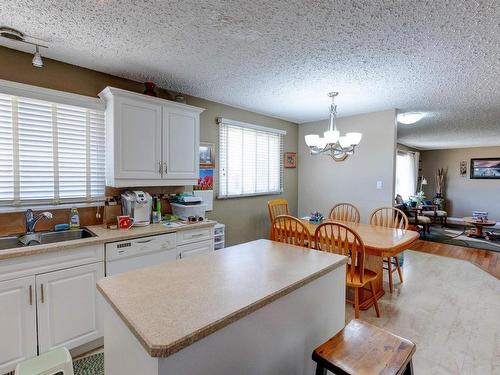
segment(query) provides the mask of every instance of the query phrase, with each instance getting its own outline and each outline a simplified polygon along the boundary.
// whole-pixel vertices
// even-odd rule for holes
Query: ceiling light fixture
[[[350,155],[354,154],[355,148],[360,142],[362,137],[362,133],[354,132],[348,132],[345,136],[341,136],[336,126],[337,107],[334,101],[335,98],[338,94],[338,92],[332,92],[327,95],[332,99],[332,103],[329,108],[330,114],[330,120],[329,129],[324,132],[324,137],[314,134],[309,134],[305,136],[305,141],[312,155],[316,155],[325,153],[330,155],[335,161],[343,161]]]
[[[33,45],[37,48],[36,49],[32,61],[33,66],[40,68],[44,67],[43,66],[43,62],[42,57],[40,53],[40,48],[49,48],[46,46],[38,43],[41,39],[36,38],[28,36],[20,31],[9,27],[2,26],[0,29],[0,37],[6,38],[12,41]],[[31,41],[27,40],[27,38],[35,40],[36,41]]]
[[[424,116],[424,114],[420,112],[409,112],[405,113],[401,113],[397,115],[397,121],[403,124],[410,125],[408,124],[413,124],[421,120]]]
[[[36,52],[35,52],[32,60],[32,64],[34,67],[41,68],[43,67],[43,61],[41,55],[39,51],[39,47],[40,46],[36,45]]]

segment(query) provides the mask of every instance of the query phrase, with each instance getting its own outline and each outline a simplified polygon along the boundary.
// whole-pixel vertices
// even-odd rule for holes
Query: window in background
[[[398,150],[396,158],[396,185],[395,189],[397,194],[401,195],[404,200],[408,200],[410,197],[415,195],[418,172],[418,153],[402,151]]]
[[[16,96],[0,94],[0,205],[47,204],[55,204],[67,202],[83,202],[102,199],[104,195],[105,183],[105,132],[103,111]]]
[[[283,138],[286,132],[280,130],[219,118],[219,168],[218,197],[222,198],[281,193],[283,189]]]

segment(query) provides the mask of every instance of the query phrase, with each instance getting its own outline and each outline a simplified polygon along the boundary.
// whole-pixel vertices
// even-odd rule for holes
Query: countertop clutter
[[[83,246],[101,244],[135,238],[168,233],[173,233],[186,230],[209,227],[212,227],[217,223],[214,221],[207,220],[202,222],[182,225],[174,227],[167,227],[162,224],[153,224],[141,227],[132,227],[128,229],[107,229],[100,225],[86,227],[97,236],[86,238],[61,242],[30,246],[8,249],[0,251],[0,261],[7,259],[51,252],[69,250]]]
[[[184,348],[303,286],[346,264],[346,257],[265,240],[257,240],[208,254],[125,273],[103,279],[98,282],[98,289],[146,350],[152,357],[166,357]]]

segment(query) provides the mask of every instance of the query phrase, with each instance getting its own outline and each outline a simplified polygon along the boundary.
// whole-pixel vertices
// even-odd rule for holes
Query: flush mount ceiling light
[[[328,154],[336,161],[344,161],[348,156],[353,154],[356,146],[360,143],[362,137],[362,133],[352,132],[346,133],[346,136],[341,136],[336,126],[337,107],[333,100],[338,94],[338,92],[332,92],[327,94],[332,100],[329,110],[330,114],[330,120],[329,129],[324,132],[324,137],[314,134],[309,134],[305,136],[305,141],[312,155]]]
[[[8,27],[2,26],[0,29],[0,37],[6,38],[14,41],[27,44],[34,45],[36,49],[33,57],[32,62],[33,66],[40,68],[43,67],[43,62],[42,57],[39,50],[41,48],[48,48],[48,47],[32,41],[27,40],[27,38],[37,40],[37,41],[42,39],[30,37],[18,30]]]
[[[410,125],[408,124],[413,124],[421,120],[424,116],[424,114],[420,112],[409,112],[405,113],[401,113],[397,115],[397,121],[403,124]]]

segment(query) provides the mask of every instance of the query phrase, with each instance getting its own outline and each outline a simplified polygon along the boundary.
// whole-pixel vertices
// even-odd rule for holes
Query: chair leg
[[[396,256],[394,257],[396,264],[396,266],[400,281],[400,283],[403,283],[403,280],[402,269],[401,269],[399,261],[398,256]]]
[[[327,375],[327,371],[323,366],[318,363],[316,367],[315,375]]]
[[[355,319],[359,319],[359,288],[354,288],[354,305],[355,315]]]
[[[389,285],[390,293],[393,293],[393,284],[392,267],[392,262],[390,256],[388,259],[388,267]]]
[[[402,375],[412,375],[414,374],[413,369],[412,360],[410,360],[407,365]]]
[[[372,280],[370,283],[370,285],[372,296],[373,302],[375,309],[377,317],[380,318],[380,313],[378,303],[375,292],[375,288]]]

